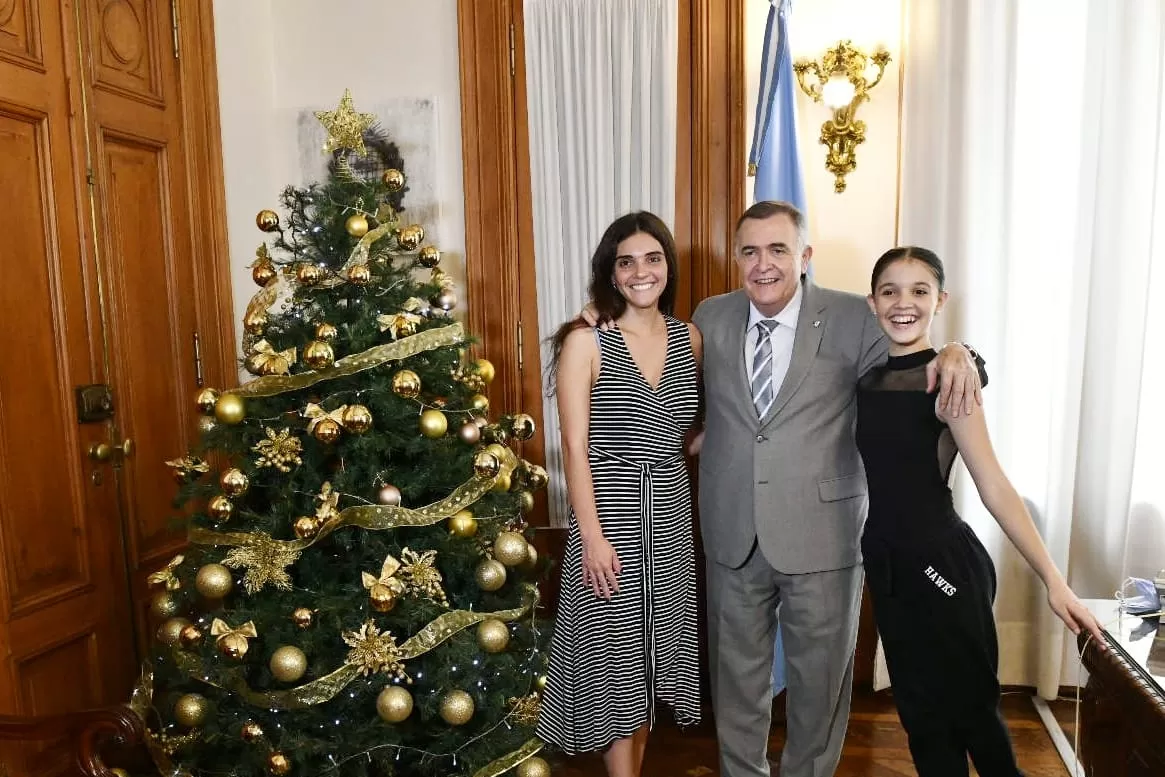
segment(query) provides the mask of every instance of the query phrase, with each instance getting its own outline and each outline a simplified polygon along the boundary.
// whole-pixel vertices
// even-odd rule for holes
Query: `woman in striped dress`
[[[610,777],[638,776],[657,700],[671,707],[679,724],[697,723],[700,715],[695,573],[690,489],[683,458],[685,440],[697,414],[701,344],[696,328],[670,317],[676,291],[676,254],[671,234],[659,217],[638,211],[619,218],[608,227],[593,255],[590,294],[597,313],[618,325],[608,331],[593,330],[580,319],[565,324],[554,337],[551,368],[561,420],[564,464],[572,517],[562,573],[561,595],[537,734],[569,754],[602,749]]]

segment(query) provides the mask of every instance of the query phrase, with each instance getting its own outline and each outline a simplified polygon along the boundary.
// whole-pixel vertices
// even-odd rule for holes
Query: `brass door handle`
[[[115,453],[119,453],[122,458],[127,458],[132,456],[135,447],[132,439],[126,439],[119,445],[111,445],[107,443],[97,443],[90,446],[88,454],[91,459],[98,461],[107,461],[111,459]]]

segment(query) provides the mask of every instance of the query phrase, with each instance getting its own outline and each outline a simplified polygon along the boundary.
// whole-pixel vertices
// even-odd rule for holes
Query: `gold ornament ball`
[[[508,440],[508,430],[500,424],[487,424],[483,429],[483,436],[492,443],[502,444],[506,444]]]
[[[268,323],[268,317],[265,311],[260,310],[255,312],[247,314],[244,318],[244,327],[247,332],[253,335],[261,335]]]
[[[224,598],[233,590],[234,582],[233,577],[229,569],[222,564],[212,563],[201,567],[196,574],[195,587],[201,596],[214,600]]]
[[[522,567],[528,571],[536,569],[538,561],[538,553],[533,544],[528,543],[527,548],[527,558]]]
[[[449,725],[458,726],[468,723],[473,717],[475,704],[471,695],[462,690],[453,690],[446,693],[440,704],[440,715]]]
[[[338,332],[337,328],[331,323],[324,322],[318,325],[315,333],[316,339],[326,342],[330,342],[336,339]]]
[[[222,636],[217,639],[216,644],[220,653],[226,657],[237,660],[241,660],[245,656],[249,649],[249,643],[247,638],[241,634],[231,633]]]
[[[465,423],[459,428],[458,433],[459,438],[468,445],[475,445],[480,441],[481,435],[481,429],[474,422],[470,421]]]
[[[219,393],[216,389],[210,388],[203,388],[196,396],[196,404],[199,410],[202,414],[209,415],[214,413],[216,408],[216,404],[219,398]]]
[[[347,407],[342,415],[343,426],[349,432],[353,434],[362,434],[368,431],[372,427],[373,421],[373,417],[370,411],[366,406],[358,404],[347,405]]]
[[[282,777],[290,773],[292,767],[290,759],[281,752],[275,751],[268,755],[266,763],[266,767],[268,772],[276,777]]]
[[[522,491],[519,495],[522,513],[527,513],[531,512],[535,506],[535,499],[533,495],[530,491]]]
[[[550,767],[547,761],[537,756],[533,756],[521,762],[516,768],[515,773],[515,777],[550,777],[551,773]]]
[[[277,274],[277,270],[271,262],[261,262],[254,265],[252,269],[252,277],[254,282],[261,287],[265,287],[269,282],[275,278]]]
[[[487,653],[498,653],[504,650],[508,644],[510,637],[509,629],[503,621],[493,618],[482,621],[477,630],[477,639],[479,646]]]
[[[427,409],[421,413],[419,420],[419,429],[424,436],[435,439],[441,437],[447,432],[448,426],[448,422],[445,414],[438,410],[434,409]]]
[[[161,643],[168,646],[172,646],[179,643],[182,630],[186,627],[190,625],[190,621],[180,617],[176,617],[165,620],[159,627],[156,634],[157,640]]]
[[[493,453],[487,450],[481,450],[475,454],[473,461],[473,466],[475,474],[480,477],[487,478],[492,478],[498,475],[500,468],[500,462],[497,456]]]
[[[348,271],[347,276],[349,282],[354,285],[361,286],[368,284],[371,280],[372,276],[370,267],[364,263],[354,264]]]
[[[402,190],[406,180],[404,174],[398,169],[392,168],[387,170],[382,174],[381,179],[391,193],[396,193]]]
[[[439,265],[441,254],[436,247],[429,245],[421,248],[418,257],[418,263],[425,268],[433,268]]]
[[[220,477],[220,484],[224,491],[228,496],[235,497],[239,496],[246,492],[249,486],[249,479],[239,468],[231,468],[224,471]]]
[[[386,484],[379,489],[377,497],[379,503],[383,505],[396,506],[400,504],[402,499],[402,495],[399,488],[391,484]]]
[[[539,465],[529,464],[527,468],[528,469],[527,478],[532,488],[539,489],[546,487],[548,480],[548,475],[545,469]]]
[[[369,599],[372,609],[380,613],[386,613],[391,611],[395,606],[397,599],[396,595],[391,588],[386,585],[379,583],[374,583],[369,590]]]
[[[309,263],[300,263],[296,269],[296,278],[301,285],[308,286],[313,286],[319,283],[324,277],[324,270],[317,265]]]
[[[531,439],[535,432],[536,428],[534,420],[530,415],[522,413],[514,416],[511,421],[511,432],[513,437],[521,441],[525,441]]]
[[[545,675],[539,675],[535,680],[535,685],[538,690],[541,691],[545,690],[549,678]]]
[[[474,362],[478,373],[487,383],[493,381],[496,373],[494,366],[490,361],[484,358],[479,358]]]
[[[299,629],[307,629],[312,625],[313,619],[313,612],[309,608],[301,607],[295,609],[291,616],[293,622]]]
[[[268,209],[262,209],[256,216],[256,225],[261,231],[270,233],[279,229],[279,216],[275,211]]]
[[[218,398],[214,409],[215,417],[219,422],[230,425],[236,425],[242,422],[246,414],[245,402],[239,395],[231,393],[225,393]]]
[[[401,248],[407,251],[416,250],[424,240],[425,233],[423,228],[419,225],[413,224],[402,229],[398,237],[398,242]]]
[[[184,627],[180,633],[179,641],[182,647],[189,650],[199,645],[203,638],[203,632],[196,626],[192,624]]]
[[[447,312],[453,309],[457,305],[458,301],[456,294],[451,291],[446,291],[432,297],[430,301],[432,305],[442,310]]]
[[[392,389],[394,393],[401,397],[408,399],[416,398],[420,394],[421,388],[421,381],[418,375],[414,372],[410,370],[400,370],[393,375],[392,380]]]
[[[495,493],[504,493],[510,490],[512,486],[512,479],[509,473],[499,473],[495,481],[491,491]]]
[[[505,566],[493,559],[483,559],[478,565],[475,571],[475,581],[481,589],[488,592],[492,592],[501,588],[506,582],[507,574]]]
[[[472,409],[481,413],[486,413],[489,408],[489,399],[484,395],[480,394],[471,395],[469,402]]]
[[[527,558],[527,549],[528,543],[521,533],[511,531],[503,531],[498,534],[493,546],[494,557],[503,564],[510,567],[516,566],[524,562]]]
[[[318,518],[314,516],[302,516],[295,521],[293,525],[293,530],[296,536],[300,539],[309,539],[315,537],[320,528],[321,524]]]
[[[164,620],[176,617],[180,613],[181,607],[179,600],[169,591],[161,591],[153,596],[150,601],[150,614],[159,620]]]
[[[494,454],[500,460],[498,461],[505,459],[509,450],[506,446],[500,443],[495,442],[489,444],[486,448],[486,450]]]
[[[240,736],[243,741],[248,743],[252,743],[264,737],[264,733],[260,725],[254,721],[248,720],[243,723],[240,730]]]
[[[342,431],[342,427],[334,420],[330,418],[323,418],[315,426],[312,433],[316,439],[325,444],[331,444],[337,441],[341,437]]]
[[[213,497],[208,503],[207,510],[208,514],[213,521],[217,523],[227,522],[233,513],[233,503],[225,496],[220,494]]]
[[[281,682],[288,683],[295,682],[302,678],[306,671],[308,662],[306,656],[302,650],[296,646],[284,645],[276,649],[272,654],[269,660],[269,668],[273,677]]]
[[[176,722],[185,728],[194,728],[204,724],[209,711],[209,701],[203,696],[194,692],[180,696],[174,706],[174,717]]]
[[[451,533],[456,536],[463,538],[468,538],[472,537],[476,534],[478,526],[477,521],[470,510],[466,509],[462,509],[450,517],[448,526]]]
[[[334,352],[331,345],[325,341],[317,340],[313,340],[304,348],[303,355],[303,360],[305,364],[315,370],[319,370],[331,366],[334,362]]]
[[[369,226],[367,218],[363,214],[357,213],[348,217],[345,223],[345,228],[350,235],[357,238],[363,237],[369,230]]]
[[[407,690],[398,686],[386,686],[378,695],[376,702],[377,713],[382,720],[391,723],[397,723],[406,720],[412,712],[414,703],[411,693]]]

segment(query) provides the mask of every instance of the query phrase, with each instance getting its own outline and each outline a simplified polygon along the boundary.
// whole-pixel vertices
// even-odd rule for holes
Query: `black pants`
[[[1021,775],[999,707],[998,644],[992,608],[997,577],[989,555],[969,526],[959,521],[925,542],[906,548],[869,543],[865,551],[865,564],[877,625],[882,638],[893,694],[919,777],[964,777],[969,774],[968,754],[982,777],[1014,777]]]

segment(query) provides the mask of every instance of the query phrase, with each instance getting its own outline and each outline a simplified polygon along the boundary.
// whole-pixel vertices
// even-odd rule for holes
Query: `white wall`
[[[860,107],[856,116],[867,123],[866,141],[857,148],[857,168],[846,177],[846,192],[834,193],[834,177],[824,168],[825,147],[818,142],[821,124],[830,116],[826,106],[814,102],[798,88],[798,143],[805,179],[808,216],[814,255],[814,279],[821,285],[863,293],[868,292],[869,272],[878,255],[895,244],[898,194],[899,82],[901,0],[793,0],[789,31],[793,59],[819,59],[826,49],[847,38],[868,53],[880,44],[890,51],[892,59],[881,82],[871,93],[871,100]],[[746,148],[751,148],[765,26],[770,3],[766,0],[746,0],[745,32],[747,141]],[[752,202],[752,178],[747,181],[746,202]]]
[[[350,89],[358,111],[395,98],[429,98],[434,101],[436,117],[434,180],[438,216],[425,226],[443,253],[442,267],[464,288],[464,219],[456,0],[214,0],[228,225],[236,322],[240,322],[248,300],[256,290],[248,268],[264,235],[255,228],[254,215],[263,208],[278,209],[278,195],[285,186],[309,183],[300,179],[297,120],[302,110],[334,110],[345,88]]]

